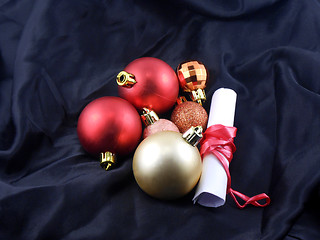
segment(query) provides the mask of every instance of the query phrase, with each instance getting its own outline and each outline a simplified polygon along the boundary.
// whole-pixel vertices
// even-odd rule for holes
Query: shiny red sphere
[[[137,82],[130,88],[119,86],[119,96],[127,100],[135,106],[139,110],[145,107],[153,110],[158,114],[166,112],[175,104],[179,91],[179,81],[173,69],[165,62],[159,59],[151,57],[143,57],[133,61],[123,70],[134,75],[135,79]]]
[[[109,96],[99,98],[91,102],[84,108],[79,117],[78,122],[77,131],[80,142],[84,149],[91,154],[96,155],[100,154],[102,152],[111,152],[115,154],[125,155],[134,150],[140,140],[142,132],[142,127],[140,117],[136,109],[127,101],[118,97]]]

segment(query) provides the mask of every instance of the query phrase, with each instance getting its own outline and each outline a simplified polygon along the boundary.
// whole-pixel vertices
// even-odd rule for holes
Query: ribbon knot
[[[200,151],[202,158],[207,154],[211,154],[215,155],[222,165],[226,173],[228,181],[227,184],[227,192],[233,199],[239,208],[243,208],[249,204],[260,207],[264,207],[270,204],[270,200],[269,196],[264,193],[250,197],[232,189],[231,186],[231,178],[229,168],[229,164],[233,158],[233,154],[236,150],[233,140],[236,135],[237,128],[233,127],[230,127],[218,124],[210,126],[203,134],[203,137],[200,142],[201,146]],[[236,197],[239,197],[246,202],[242,205],[239,203]],[[263,204],[258,203],[261,199],[267,201]]]

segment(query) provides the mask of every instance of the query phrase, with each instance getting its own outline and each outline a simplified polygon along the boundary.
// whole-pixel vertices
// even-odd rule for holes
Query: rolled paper
[[[203,165],[202,174],[196,190],[195,195],[193,199],[194,205],[197,201],[197,203],[206,207],[218,207],[224,205],[226,197],[227,185],[228,178],[226,173],[222,165],[215,155],[211,154],[206,154],[203,159]],[[233,127],[237,94],[231,89],[221,88],[216,90],[212,98],[208,120],[208,128],[213,125],[217,124],[221,124],[225,126]],[[224,158],[224,159],[229,167],[229,162]]]

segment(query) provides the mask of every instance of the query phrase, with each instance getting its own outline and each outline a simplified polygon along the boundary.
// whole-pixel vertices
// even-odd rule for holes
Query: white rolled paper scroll
[[[227,183],[228,179],[225,171],[222,165],[218,159],[212,154],[207,154],[203,159],[203,165],[202,174],[195,193],[193,200],[194,203],[198,203],[206,207],[218,207],[224,205],[226,197]],[[217,124],[221,124],[225,126],[233,127],[237,94],[231,89],[221,88],[216,90],[212,98],[208,120],[207,127]],[[225,159],[224,159],[228,165],[229,167],[229,162]]]

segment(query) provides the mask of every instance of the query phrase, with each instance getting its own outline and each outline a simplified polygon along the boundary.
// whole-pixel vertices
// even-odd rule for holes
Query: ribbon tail
[[[249,197],[231,188],[231,178],[227,161],[230,163],[234,153],[236,149],[233,140],[236,134],[236,127],[225,127],[227,126],[217,124],[209,127],[204,133],[203,137],[201,141],[201,145],[200,152],[203,159],[204,155],[210,153],[216,156],[216,157],[220,162],[226,173],[227,177],[227,192],[233,199],[238,207],[242,209],[249,204],[259,207],[264,207],[270,204],[270,200],[269,196],[264,193]],[[245,201],[246,202],[242,205],[239,203],[237,197]],[[265,203],[258,203],[262,200],[265,200]]]
[[[238,207],[241,209],[242,209],[248,205],[249,204],[251,204],[258,207],[264,207],[270,204],[270,197],[266,194],[264,193],[256,195],[252,197],[249,197],[241,193],[230,188],[229,194],[233,199]],[[243,200],[246,202],[242,205],[239,203],[236,197],[238,197]],[[259,203],[260,200],[265,200],[265,203],[263,204]]]

